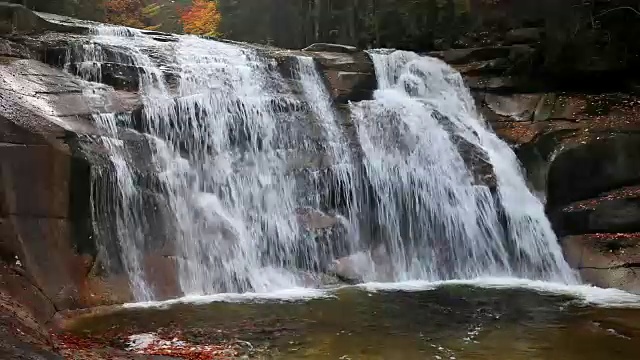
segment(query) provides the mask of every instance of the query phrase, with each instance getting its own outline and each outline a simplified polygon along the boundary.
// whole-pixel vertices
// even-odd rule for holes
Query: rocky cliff
[[[69,63],[69,50],[87,38],[89,27],[81,22],[68,22],[63,18],[43,17],[17,5],[0,4],[0,134],[0,338],[0,358],[58,357],[49,352],[53,345],[44,327],[58,311],[132,300],[127,277],[117,270],[118,264],[106,264],[105,249],[100,248],[92,222],[92,204],[101,202],[99,188],[109,184],[109,165],[104,148],[92,139],[102,131],[95,126],[92,112],[119,113],[141,111],[137,90],[138,70],[126,62],[106,61],[102,69],[102,83],[90,83],[70,74],[76,64]],[[311,52],[326,73],[336,101],[344,103],[351,99],[368,97],[375,84],[372,64],[362,52],[354,53],[339,47],[330,47]],[[164,250],[160,239],[144,261],[146,270],[159,292],[165,296],[176,296],[175,264],[170,250]],[[324,220],[310,213],[306,222],[311,230],[322,231],[336,224],[335,219]],[[278,60],[285,75],[291,54],[275,49],[262,48]],[[149,212],[162,211],[162,201],[149,192],[145,202]],[[140,137],[132,136],[129,141],[142,153],[147,151]],[[170,34],[148,33],[159,42],[173,41]],[[151,223],[148,230],[161,235],[164,224]],[[144,163],[138,167],[144,172]]]
[[[563,246],[566,258],[573,267],[579,269],[584,280],[605,287],[616,287],[635,292],[640,290],[635,271],[638,265],[638,226],[640,222],[637,202],[640,195],[637,187],[640,182],[638,162],[640,120],[638,114],[640,103],[634,79],[631,59],[616,53],[614,49],[589,44],[593,35],[578,35],[570,41],[585,44],[579,57],[559,64],[555,56],[549,53],[550,44],[556,41],[548,28],[511,28],[504,33],[501,45],[440,51],[429,53],[454,65],[465,77],[476,98],[480,111],[499,135],[514,147],[527,173],[531,187],[545,199],[547,211]],[[565,54],[572,45],[565,43]],[[612,37],[611,43],[620,40]]]

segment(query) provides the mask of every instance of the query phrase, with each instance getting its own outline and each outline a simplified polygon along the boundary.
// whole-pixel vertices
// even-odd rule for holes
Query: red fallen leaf
[[[631,199],[640,198],[640,186],[633,186],[619,189],[602,194],[599,198],[585,200],[577,202],[563,208],[563,211],[568,212],[573,212],[585,210],[592,210],[596,208],[601,202],[622,199]]]
[[[137,354],[147,355],[170,356],[176,358],[181,358],[187,360],[213,360],[232,359],[237,358],[239,352],[235,349],[236,345],[231,343],[215,345],[197,345],[185,343],[180,343],[169,345],[153,344],[148,347],[134,352]],[[91,337],[80,337],[69,334],[58,334],[54,336],[61,350],[72,352],[106,347],[105,341]]]
[[[53,337],[58,346],[64,349],[87,349],[99,347],[104,347],[106,344],[105,340],[91,337],[79,337],[74,335],[68,334],[55,334]]]
[[[590,234],[584,235],[586,239],[603,240],[613,240],[636,239],[640,239],[640,233],[597,233],[595,234]]]

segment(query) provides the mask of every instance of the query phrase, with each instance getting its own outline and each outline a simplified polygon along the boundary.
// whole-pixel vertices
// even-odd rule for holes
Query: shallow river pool
[[[151,338],[196,347],[217,344],[235,344],[237,351],[228,358],[269,359],[411,359],[546,360],[625,360],[640,359],[640,304],[634,296],[613,291],[583,287],[573,292],[568,290],[549,292],[530,287],[477,286],[460,282],[431,287],[409,286],[386,287],[373,285],[338,289],[313,298],[291,297],[287,300],[270,297],[236,297],[191,299],[192,303],[155,304],[137,305],[114,311],[76,317],[67,323],[65,331],[78,337],[108,339],[112,346],[139,352]]]

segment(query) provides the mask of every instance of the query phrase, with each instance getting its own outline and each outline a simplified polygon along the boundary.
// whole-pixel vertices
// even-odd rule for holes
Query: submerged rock
[[[392,260],[387,253],[383,246],[379,246],[374,249],[367,251],[361,251],[351,255],[334,260],[332,265],[329,269],[329,273],[337,276],[340,280],[349,284],[355,284],[367,281],[393,281],[393,267]]]

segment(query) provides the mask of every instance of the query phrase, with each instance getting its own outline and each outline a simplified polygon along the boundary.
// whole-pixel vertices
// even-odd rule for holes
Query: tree
[[[107,0],[105,3],[105,8],[106,22],[108,23],[137,28],[143,28],[144,24],[142,20],[142,9],[144,6],[141,0]]]
[[[181,19],[185,33],[191,34],[213,36],[219,35],[218,32],[221,16],[218,10],[216,1],[202,0],[193,0],[192,5],[183,12],[181,16]]]
[[[157,2],[151,2],[147,0],[106,0],[104,5],[105,11],[105,21],[108,23],[125,26],[149,30],[156,30],[163,24],[156,19],[164,5],[157,4]]]

